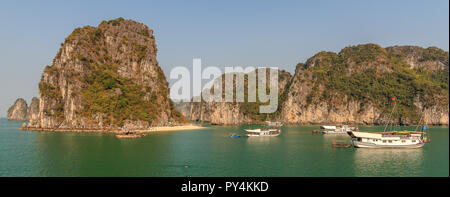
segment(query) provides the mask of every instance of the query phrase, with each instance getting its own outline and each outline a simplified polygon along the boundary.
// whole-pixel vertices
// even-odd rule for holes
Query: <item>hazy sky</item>
[[[293,73],[296,64],[305,60],[321,50],[338,52],[342,47],[364,43],[377,43],[384,47],[395,45],[416,45],[424,47],[435,46],[449,51],[449,0],[413,1],[349,1],[219,1],[157,1],[153,2],[135,1],[124,2],[114,1],[48,1],[9,1],[1,0],[0,5],[0,117],[5,117],[7,109],[12,105],[16,98],[21,97],[30,102],[31,98],[38,95],[38,83],[45,65],[50,65],[62,42],[75,28],[87,25],[96,26],[102,21],[122,17],[142,22],[154,30],[158,49],[158,60],[167,77],[171,68],[178,66],[192,66],[192,58],[202,58],[203,66],[276,66]]]

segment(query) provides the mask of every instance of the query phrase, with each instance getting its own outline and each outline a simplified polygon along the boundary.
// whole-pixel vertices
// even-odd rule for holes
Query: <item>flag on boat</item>
[[[395,101],[396,99],[397,98],[392,98],[392,101]]]

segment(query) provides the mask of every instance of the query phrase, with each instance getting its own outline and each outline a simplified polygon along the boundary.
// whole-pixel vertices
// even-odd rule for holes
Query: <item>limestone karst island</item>
[[[371,3],[371,7],[359,2],[313,2],[255,3],[195,2],[174,4],[141,2],[126,4],[118,2],[93,2],[84,8],[85,15],[58,5],[38,6],[34,16],[25,11],[32,9],[27,3],[22,11],[15,3],[0,3],[0,12],[11,16],[0,32],[0,54],[2,59],[0,110],[3,114],[0,120],[0,177],[188,177],[174,187],[183,192],[225,192],[226,185],[203,185],[192,177],[449,177],[449,91],[448,2],[438,0],[433,3],[408,2],[408,10],[399,2]],[[269,181],[262,180],[269,191],[277,188]],[[355,181],[343,181],[351,186]],[[293,181],[289,187],[297,188]]]
[[[44,69],[39,86],[39,99],[33,99],[33,110],[27,108],[26,102],[22,99],[18,99],[8,112],[8,119],[13,120],[29,120],[23,128],[33,130],[116,131],[122,128],[137,129],[148,129],[152,127],[165,126],[172,122],[181,123],[188,121],[205,121],[214,124],[226,124],[262,123],[266,121],[280,121],[287,124],[341,124],[382,125],[388,122],[405,125],[419,124],[421,120],[430,125],[449,125],[449,97],[448,93],[449,53],[435,47],[423,48],[415,46],[394,46],[384,48],[376,44],[363,44],[347,47],[336,53],[323,51],[318,53],[303,63],[297,63],[294,74],[280,70],[278,74],[279,94],[279,106],[276,112],[272,114],[258,113],[259,102],[238,102],[226,103],[204,102],[174,103],[169,97],[169,89],[167,80],[156,59],[157,48],[153,30],[138,22],[119,18],[114,20],[104,21],[96,27],[87,26],[75,29],[65,40],[55,57],[52,64]],[[396,116],[390,120],[391,96],[399,99]]]
[[[120,19],[104,21],[96,27],[87,26],[75,29],[65,40],[53,61],[53,64],[44,69],[39,86],[39,110],[27,115],[30,119],[24,129],[49,130],[87,130],[112,131],[124,127],[134,129],[144,129],[157,126],[167,125],[168,121],[185,122],[185,118],[177,111],[169,98],[168,83],[156,59],[156,45],[152,30],[145,25],[131,20]]]

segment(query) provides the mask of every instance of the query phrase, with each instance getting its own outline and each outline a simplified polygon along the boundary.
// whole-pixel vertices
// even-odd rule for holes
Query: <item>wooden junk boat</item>
[[[399,131],[386,131],[390,121],[386,125],[383,132],[378,132],[374,133],[364,132],[351,131],[347,132],[352,139],[352,146],[359,148],[419,148],[424,146],[424,144],[431,141],[428,137],[426,132],[426,124],[422,127],[422,131],[417,131],[418,125],[414,131],[405,131],[407,130]],[[395,103],[392,111],[391,116],[395,109],[397,103]],[[392,98],[392,101],[395,101],[395,98]],[[420,123],[423,118],[418,122]]]
[[[246,129],[247,133],[246,136],[251,137],[258,137],[271,136],[271,137],[280,135],[281,134],[281,130],[279,129]]]

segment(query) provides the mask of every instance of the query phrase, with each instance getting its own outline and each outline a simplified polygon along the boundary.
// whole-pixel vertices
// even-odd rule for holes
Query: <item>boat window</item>
[[[412,142],[416,142],[416,140],[412,140]]]
[[[403,140],[400,142],[404,143],[407,141]]]
[[[361,142],[362,140],[362,138],[356,138],[358,139],[356,140]]]
[[[392,140],[388,140],[389,143],[392,143]]]
[[[383,140],[383,143],[386,143],[386,140]]]

